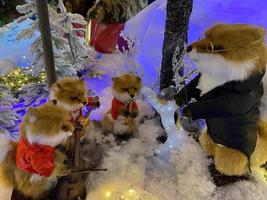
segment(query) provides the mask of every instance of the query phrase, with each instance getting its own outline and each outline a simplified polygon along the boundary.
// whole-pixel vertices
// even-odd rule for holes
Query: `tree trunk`
[[[37,0],[36,3],[38,19],[39,19],[39,24],[41,35],[43,47],[44,59],[47,76],[48,83],[49,89],[56,80],[56,74],[54,60],[52,43],[50,27],[48,10],[47,1],[45,0]]]
[[[175,84],[173,80],[174,74],[173,70],[172,61],[173,54],[177,45],[179,45],[182,53],[184,44],[187,43],[187,34],[189,22],[190,15],[192,11],[193,4],[193,0],[167,0],[167,12],[165,29],[164,38],[163,49],[162,56],[163,54],[162,61],[160,79],[160,89],[166,88],[172,85],[175,86]]]

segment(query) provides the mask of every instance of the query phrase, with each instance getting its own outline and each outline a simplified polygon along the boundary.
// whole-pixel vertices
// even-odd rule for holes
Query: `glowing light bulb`
[[[133,189],[130,189],[129,192],[129,196],[133,195],[135,192]]]
[[[107,191],[109,192],[106,192],[106,196],[107,200],[111,195],[111,192]]]

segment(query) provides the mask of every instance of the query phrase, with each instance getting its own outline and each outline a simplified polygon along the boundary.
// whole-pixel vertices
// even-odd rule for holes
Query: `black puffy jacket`
[[[262,79],[265,72],[259,72],[251,75],[244,81],[231,81],[219,86],[200,96],[200,90],[196,88],[200,75],[192,81],[182,90],[176,95],[175,99],[179,101],[185,94],[185,90],[187,93],[188,102],[193,97],[197,99],[197,102],[189,103],[185,108],[186,111],[191,113],[192,119],[205,119],[206,121],[209,135],[215,143],[241,151],[249,158],[255,149],[257,138],[257,121],[258,123],[260,113],[259,108],[263,91]]]

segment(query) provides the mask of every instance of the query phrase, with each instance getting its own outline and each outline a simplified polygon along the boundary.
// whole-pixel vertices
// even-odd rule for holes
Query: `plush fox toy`
[[[70,171],[66,165],[64,165],[65,155],[56,149],[56,147],[66,141],[69,136],[72,135],[74,128],[72,124],[68,122],[68,113],[59,107],[49,103],[36,108],[30,108],[24,118],[20,128],[20,137],[19,142],[13,142],[2,136],[0,139],[0,146],[2,153],[0,159],[0,184],[6,189],[15,189],[26,196],[35,199],[42,199],[47,197],[51,189],[56,185],[58,177],[66,175],[70,173]]]
[[[91,106],[95,103],[94,98],[95,97],[88,97],[87,94],[86,84],[85,84],[84,80],[74,77],[66,77],[62,79],[53,84],[50,90],[50,100],[55,104],[60,107],[67,111],[69,114],[69,120],[71,123],[75,123],[79,118],[82,118],[82,108],[85,106]],[[92,128],[93,124],[87,119],[82,121],[86,121],[86,123],[82,126],[84,126],[81,135],[82,140],[86,135],[86,128],[88,125],[88,128]],[[98,101],[98,106],[100,106],[100,104]]]
[[[244,24],[217,24],[206,31],[204,38],[191,44],[187,48],[188,56],[195,62],[201,74],[174,98],[178,105],[188,103],[183,110],[184,115],[196,119],[205,119],[207,124],[207,131],[200,138],[200,143],[207,153],[214,156],[215,168],[224,175],[243,175],[249,172],[250,169],[267,174],[263,166],[267,161],[267,136],[266,131],[258,132],[258,124],[260,117],[260,112],[261,98],[263,95],[263,85],[262,80],[265,73],[265,69],[267,62],[267,49],[265,43],[265,30],[260,27]],[[186,102],[184,98],[185,89],[187,90],[188,100],[193,97],[198,101],[191,103]]]
[[[137,104],[136,104],[135,100],[138,95],[140,95],[140,91],[142,86],[141,78],[137,76],[130,74],[123,74],[113,78],[112,92],[114,96],[112,100],[111,107],[110,111],[106,114],[103,120],[103,124],[104,132],[108,133],[112,133],[118,135],[132,134],[138,131],[138,127],[137,118],[139,113]]]

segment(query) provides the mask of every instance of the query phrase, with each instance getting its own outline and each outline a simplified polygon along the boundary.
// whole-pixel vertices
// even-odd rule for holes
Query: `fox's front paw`
[[[62,165],[58,171],[58,175],[59,177],[66,176],[70,175],[71,173],[71,169],[66,165]]]
[[[129,113],[130,114],[128,110],[126,108],[122,107],[119,111],[119,114],[124,117],[126,118],[129,117]]]
[[[137,111],[132,111],[131,113],[130,111],[129,117],[132,118],[137,118],[139,114],[139,112]]]

